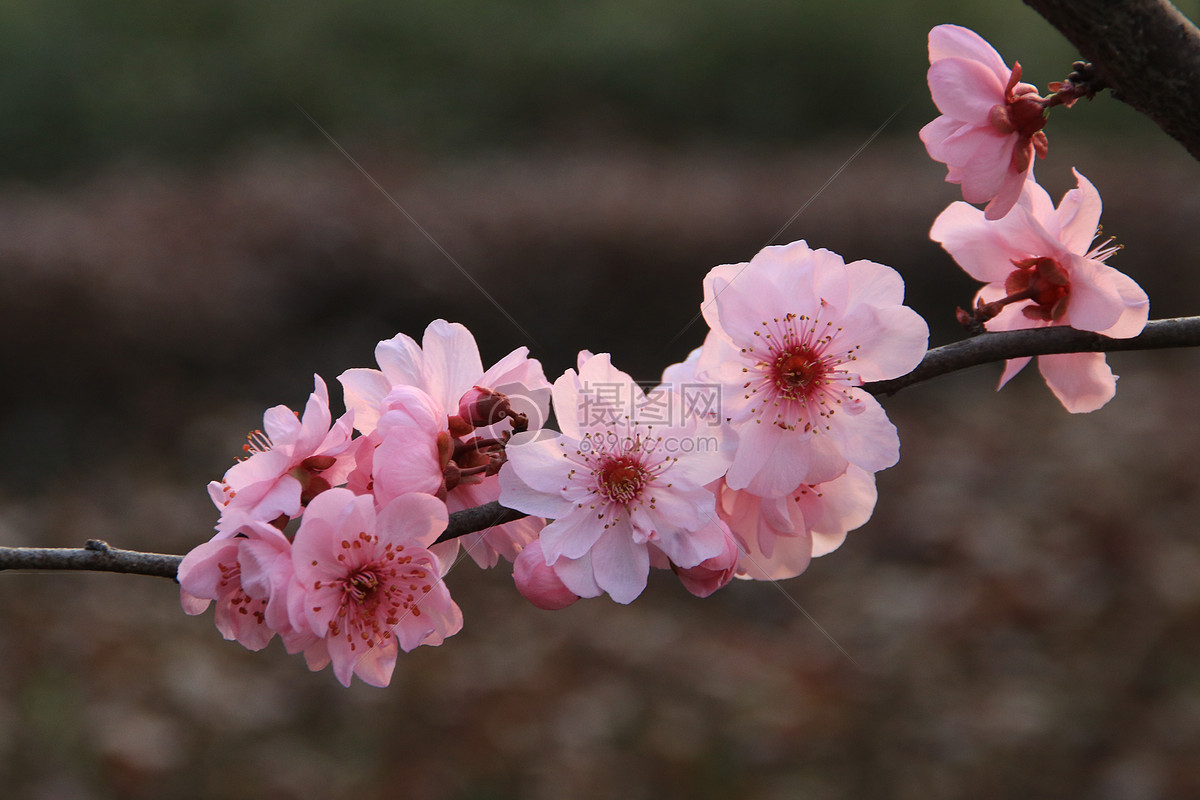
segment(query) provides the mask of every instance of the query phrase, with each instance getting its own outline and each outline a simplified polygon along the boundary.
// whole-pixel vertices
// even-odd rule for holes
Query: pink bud
[[[477,427],[483,427],[497,423],[508,417],[510,411],[509,398],[502,393],[488,389],[475,386],[462,396],[457,415]]]
[[[694,567],[683,569],[672,564],[672,568],[688,591],[698,597],[707,597],[728,584],[733,577],[739,556],[738,546],[726,529],[724,550],[717,555],[709,558]]]
[[[580,598],[568,589],[550,566],[546,565],[540,539],[536,539],[523,549],[514,561],[513,568],[513,578],[519,593],[534,605],[545,610],[562,610]]]

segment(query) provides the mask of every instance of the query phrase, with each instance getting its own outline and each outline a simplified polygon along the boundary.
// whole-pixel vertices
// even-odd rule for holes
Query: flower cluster
[[[326,387],[319,377],[302,416],[282,406],[266,411],[263,429],[250,434],[245,457],[209,488],[220,513],[216,536],[187,555],[178,572],[185,611],[195,614],[216,603],[216,624],[225,637],[256,650],[277,636],[315,670],[331,663],[337,679],[348,686],[354,674],[373,686],[389,683],[399,650],[440,643],[462,627],[462,616],[442,580],[462,548],[484,569],[510,559],[518,590],[539,608],[558,609],[601,593],[628,604],[646,589],[650,568],[669,570],[696,596],[709,596],[736,576],[760,579],[792,577],[869,518],[875,502],[873,473],[897,462],[899,445],[895,429],[862,383],[903,375],[925,354],[928,328],[917,314],[903,305],[903,283],[893,269],[864,260],[847,264],[835,254],[800,242],[763,251],[748,263],[716,267],[705,280],[704,314],[712,329],[704,345],[650,386],[613,367],[609,355],[585,352],[552,386],[523,347],[484,371],[474,339],[463,326],[436,320],[419,343],[402,334],[376,347],[377,369],[352,369],[341,375],[346,413],[334,421]],[[496,501],[529,516],[442,542],[450,513]],[[559,430],[545,428],[551,398]]]
[[[263,429],[250,434],[245,457],[208,489],[220,512],[216,537],[186,555],[178,572],[184,610],[195,615],[216,602],[216,624],[225,637],[260,650],[278,633],[289,652],[302,652],[314,671],[332,662],[337,679],[347,686],[354,674],[371,685],[387,685],[399,650],[438,644],[461,628],[462,618],[442,579],[461,547],[483,566],[492,566],[503,556],[511,560],[536,536],[543,523],[533,517],[439,544],[450,512],[496,500],[507,440],[515,433],[546,420],[549,387],[539,363],[520,347],[485,372],[473,337],[463,326],[438,320],[428,326],[421,345],[403,334],[379,344],[375,353],[380,369],[352,369],[341,376],[347,413],[332,421],[326,384],[319,378],[302,416],[281,405],[265,412]]]
[[[765,248],[747,262],[714,267],[704,279],[701,312],[710,328],[702,345],[652,383],[642,384],[613,365],[610,355],[585,352],[551,385],[523,347],[484,370],[474,338],[463,326],[439,320],[428,325],[421,344],[402,334],[377,345],[377,368],[348,370],[340,376],[346,413],[334,421],[325,384],[319,377],[302,415],[281,406],[269,410],[245,447],[245,457],[208,488],[220,514],[214,538],[186,555],[178,572],[184,609],[194,615],[216,603],[215,622],[225,637],[259,650],[276,635],[316,671],[331,663],[338,681],[387,685],[400,650],[441,643],[464,623],[443,579],[462,549],[483,569],[511,560],[516,587],[533,605],[553,611],[601,594],[628,604],[645,591],[652,569],[670,570],[690,593],[705,598],[737,577],[767,581],[795,577],[869,519],[876,503],[875,473],[898,462],[898,432],[864,384],[901,377],[915,368],[927,352],[928,326],[904,301],[904,283],[895,269],[867,260],[851,261],[799,241]],[[931,157],[945,163],[967,202],[954,202],[936,219],[930,234],[982,286],[972,312],[958,311],[965,325],[1001,330],[1064,324],[1113,337],[1135,337],[1146,323],[1149,301],[1135,282],[1103,263],[1118,248],[1093,244],[1101,210],[1100,194],[1081,174],[1057,208],[1032,176],[1033,155],[1046,155],[1045,111],[1092,93],[1083,83],[1054,84],[1044,99],[976,33],[944,24],[929,33],[929,88],[942,115],[920,131]],[[1072,412],[1093,411],[1112,398],[1116,382],[1101,353],[1040,356],[1039,368],[1056,397]],[[495,502],[527,516],[476,532],[446,539],[450,513]],[[1001,386],[1030,360],[1009,360]],[[546,425],[552,404],[558,430]]]
[[[848,531],[866,522],[875,504],[874,472],[896,464],[900,447],[895,429],[876,400],[860,388],[864,382],[896,377],[910,371],[926,352],[928,332],[925,322],[903,303],[903,282],[893,269],[864,260],[846,264],[839,255],[800,242],[765,249],[747,263],[715,267],[705,279],[703,313],[711,328],[705,343],[684,362],[666,369],[662,383],[645,394],[629,376],[613,368],[607,355],[580,354],[579,365],[555,382],[553,403],[563,433],[551,437],[525,433],[513,438],[506,470],[501,473],[501,503],[555,520],[542,531],[540,549],[517,560],[533,562],[517,576],[523,593],[538,605],[554,609],[573,599],[606,593],[619,602],[629,602],[643,592],[650,566],[671,567],[694,594],[707,595],[734,577],[774,579],[798,576],[812,557],[836,549]],[[672,419],[663,407],[680,412]]]
[[[998,331],[1064,325],[1117,338],[1130,338],[1140,334],[1148,318],[1148,296],[1133,280],[1103,262],[1118,249],[1108,241],[1094,247],[1102,204],[1097,189],[1075,169],[1077,188],[1067,192],[1057,209],[1032,174],[1032,153],[1045,157],[1048,143],[1042,129],[1051,106],[1071,106],[1079,96],[1091,96],[1089,88],[1072,80],[1050,84],[1051,96],[1040,98],[1035,87],[1018,82],[1022,71],[1018,62],[1010,72],[994,49],[975,32],[953,25],[939,25],[929,33],[929,88],[941,115],[922,129],[921,136],[931,157],[949,166],[948,182],[961,184],[965,201],[988,204],[982,212],[965,202],[955,202],[935,220],[930,233],[968,274],[986,284],[979,290],[972,312],[958,312],[964,325]],[[1091,412],[1103,406],[1114,396],[1116,380],[1103,353],[1072,353],[1038,356],[1038,368],[1055,397],[1072,413]],[[998,386],[1002,387],[1030,361],[1029,357],[1008,360]]]

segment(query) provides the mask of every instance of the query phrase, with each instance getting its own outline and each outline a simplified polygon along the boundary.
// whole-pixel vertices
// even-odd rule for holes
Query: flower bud
[[[520,594],[537,607],[546,610],[560,610],[574,603],[579,597],[569,590],[550,566],[546,565],[540,539],[536,539],[524,548],[514,561],[513,568],[513,579]]]

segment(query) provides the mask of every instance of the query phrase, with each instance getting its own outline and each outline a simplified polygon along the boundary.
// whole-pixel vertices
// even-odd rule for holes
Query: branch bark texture
[[[862,388],[874,395],[890,395],[904,388],[935,377],[979,365],[1013,358],[1061,353],[1159,349],[1200,346],[1200,320],[1199,316],[1150,321],[1139,336],[1128,339],[1115,339],[1062,326],[983,334],[930,350],[914,371],[896,379],[865,384]],[[18,548],[0,547],[0,570],[78,570],[115,572],[175,578],[182,556],[119,550],[100,540],[89,540],[83,548]],[[437,541],[446,541],[524,517],[523,512],[507,509],[494,502],[450,514],[448,527]]]
[[[1024,0],[1078,49],[1084,60],[1091,62],[1097,75],[1116,97],[1152,119],[1169,135],[1184,145],[1194,158],[1200,160],[1200,30],[1167,0]]]

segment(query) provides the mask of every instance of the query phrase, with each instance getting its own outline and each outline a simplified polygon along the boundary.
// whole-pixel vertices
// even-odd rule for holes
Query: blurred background
[[[934,216],[958,195],[916,137],[935,112],[925,84],[927,29],[945,21],[974,27],[1041,87],[1066,75],[1077,53],[1021,3],[894,2],[453,0],[171,4],[17,0],[0,7],[0,544],[74,547],[91,537],[129,548],[181,554],[209,537],[215,518],[204,484],[224,473],[268,405],[302,407],[313,378],[373,364],[373,344],[442,316],[474,330],[487,364],[526,344],[554,379],[586,347],[648,381],[703,340],[700,279],[712,265],[746,260],[765,244],[797,240],[899,268],[938,345],[959,338],[952,313],[976,288],[926,236]],[[170,581],[125,575],[0,573],[0,786],[18,798],[659,798],[1195,797],[1200,794],[1200,353],[1182,351],[1109,357],[1122,379],[1115,401],[1084,418],[1066,415],[1031,369],[996,396],[997,364],[913,387],[885,403],[904,441],[900,465],[882,474],[875,518],[800,578],[778,585],[738,583],[701,602],[664,574],[630,608],[595,599],[553,614],[529,607],[512,589],[509,570],[460,565],[447,579],[467,624],[448,644],[403,656],[390,689],[344,688],[273,645],[257,654],[221,640],[209,616],[185,617]],[[1127,247],[1110,261],[1148,289],[1155,318],[1200,313],[1200,166],[1145,119],[1104,95],[1053,117],[1039,178],[1057,199],[1081,169],[1103,193],[1105,231]],[[495,306],[321,134],[316,121],[496,300]],[[855,660],[842,654],[782,593],[808,611]]]

